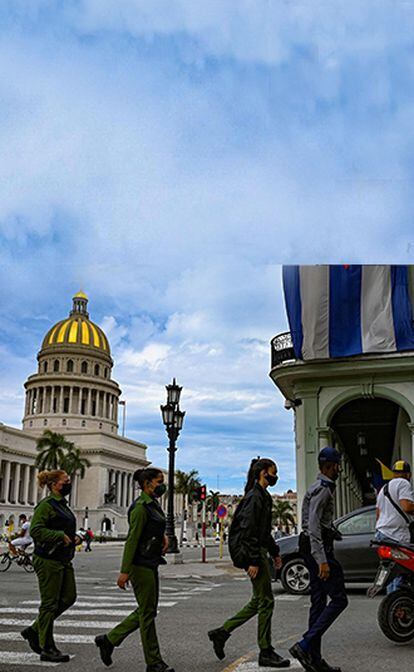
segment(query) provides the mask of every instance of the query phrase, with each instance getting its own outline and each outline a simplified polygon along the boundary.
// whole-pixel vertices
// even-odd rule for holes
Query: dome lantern
[[[88,298],[84,292],[80,291],[73,297],[73,307],[70,313],[71,316],[76,315],[82,315],[89,319],[89,314],[87,310]]]

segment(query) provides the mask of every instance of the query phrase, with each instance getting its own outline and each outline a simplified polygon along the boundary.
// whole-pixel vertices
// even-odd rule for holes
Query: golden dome
[[[82,292],[78,292],[73,298],[73,308],[68,318],[60,321],[51,328],[47,333],[42,343],[42,350],[52,346],[84,346],[98,349],[110,355],[110,348],[108,340],[102,329],[90,320],[87,310],[88,297]]]

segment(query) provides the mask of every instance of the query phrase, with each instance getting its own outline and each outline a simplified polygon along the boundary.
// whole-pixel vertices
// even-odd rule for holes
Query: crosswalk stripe
[[[86,635],[54,634],[54,640],[60,643],[64,643],[87,644],[94,643],[95,635]],[[24,641],[20,633],[16,631],[10,631],[6,632],[0,632],[0,641],[15,641],[22,642]]]
[[[30,653],[10,651],[0,651],[0,664],[14,665],[39,666],[56,666],[58,663],[52,663],[44,661],[41,661],[39,655],[34,653]]]
[[[76,609],[76,615],[89,616],[89,615],[100,616],[115,616],[122,617],[130,614],[132,610],[110,609],[84,609]],[[29,607],[27,608],[20,608],[8,607],[6,608],[0,608],[0,614],[38,614],[38,609]],[[176,602],[166,602],[162,603],[159,603],[159,607],[168,607],[175,606]],[[71,614],[75,614],[74,610]]]
[[[120,623],[117,621],[102,621],[62,620],[58,619],[58,620],[54,622],[54,627],[75,628],[89,629],[106,630],[112,629]],[[21,618],[17,619],[9,618],[0,618],[0,625],[25,627],[32,625],[34,619],[27,619]]]

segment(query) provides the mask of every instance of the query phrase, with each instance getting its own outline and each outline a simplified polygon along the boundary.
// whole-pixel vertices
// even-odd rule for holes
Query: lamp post
[[[168,450],[169,454],[168,481],[168,500],[166,526],[166,534],[169,540],[169,544],[168,553],[178,553],[178,543],[175,535],[174,522],[174,488],[175,462],[176,442],[183,425],[185,412],[180,410],[179,403],[182,387],[178,386],[174,377],[172,384],[166,386],[167,394],[167,403],[161,406],[162,417],[169,440]]]

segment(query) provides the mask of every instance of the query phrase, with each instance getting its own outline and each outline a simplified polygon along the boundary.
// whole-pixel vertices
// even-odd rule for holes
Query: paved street
[[[247,625],[232,635],[227,645],[225,661],[219,662],[214,656],[205,631],[218,625],[249,598],[249,583],[239,571],[233,569],[228,561],[218,562],[216,548],[208,549],[211,562],[204,566],[193,561],[201,555],[197,549],[185,549],[185,565],[169,565],[162,569],[160,611],[157,624],[164,658],[179,672],[256,672],[255,624]],[[93,641],[96,635],[112,627],[134,607],[132,592],[122,593],[115,586],[122,546],[96,545],[92,554],[78,553],[75,559],[79,596],[76,605],[57,622],[56,638],[62,649],[72,654],[71,662],[59,665],[69,672],[87,668],[89,672],[105,669],[99,660]],[[368,601],[362,587],[349,589],[350,605],[346,613],[326,637],[326,657],[333,663],[340,663],[344,672],[369,670],[399,672],[411,669],[414,655],[414,644],[401,647],[392,644],[383,637],[376,624],[377,601]],[[37,610],[38,596],[35,576],[26,574],[20,567],[13,566],[8,572],[0,575],[0,672],[12,672],[20,667],[24,670],[35,670],[39,667],[54,667],[47,663],[41,663],[38,656],[30,652],[18,632],[33,620]],[[275,586],[276,606],[273,629],[278,648],[283,654],[305,628],[309,598],[284,595],[279,586]],[[145,670],[139,634],[130,637],[114,654],[113,671]],[[293,661],[291,669],[300,669]]]

